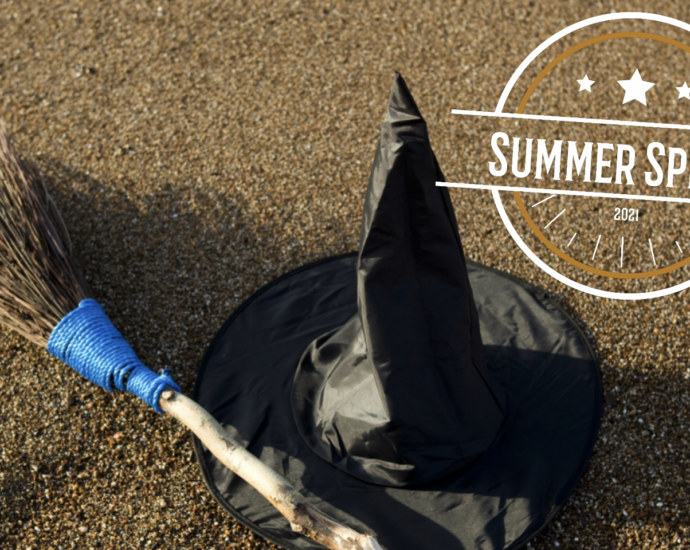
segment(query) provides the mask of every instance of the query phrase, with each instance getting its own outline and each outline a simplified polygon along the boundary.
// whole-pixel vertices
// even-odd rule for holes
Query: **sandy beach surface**
[[[0,5],[0,113],[23,159],[38,170],[64,216],[75,254],[98,300],[144,362],[155,370],[168,366],[185,392],[191,393],[199,362],[219,326],[245,298],[277,276],[310,261],[357,248],[364,194],[394,70],[401,71],[427,120],[439,164],[451,180],[463,148],[452,132],[451,108],[493,110],[511,73],[538,44],[571,23],[611,11],[650,11],[690,22],[690,4],[679,2],[516,1],[458,2],[269,2],[182,0],[97,1],[1,0]],[[174,548],[184,549],[275,548],[228,516],[206,491],[185,429],[128,394],[111,394],[88,382],[40,348],[3,327],[0,342],[0,547],[9,549]],[[529,547],[535,549],[690,549],[690,364],[688,291],[636,303],[600,299],[568,288],[537,269],[509,237],[487,192],[452,190],[466,256],[538,284],[564,304],[586,330],[601,360],[606,400],[599,441],[587,473],[567,505]],[[620,69],[621,59],[603,55],[596,68],[600,76]],[[534,98],[534,111],[550,104],[553,85]]]

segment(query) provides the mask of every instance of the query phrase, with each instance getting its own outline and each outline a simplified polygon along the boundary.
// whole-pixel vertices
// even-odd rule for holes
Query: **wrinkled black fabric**
[[[454,214],[447,188],[434,185],[444,179],[431,148],[426,125],[401,75],[396,75],[367,191],[357,266],[358,312],[341,327],[314,340],[303,356],[295,377],[293,409],[302,437],[320,457],[362,480],[392,486],[401,486],[433,480],[459,470],[478,457],[491,445],[503,422],[504,399],[500,384],[487,372],[477,315]]]
[[[388,550],[512,550],[523,546],[560,510],[584,472],[594,446],[601,412],[601,382],[596,358],[584,335],[569,316],[543,293],[511,277],[481,265],[465,262],[447,190],[434,185],[443,178],[430,147],[425,125],[401,77],[396,78],[368,190],[359,254],[329,259],[299,269],[272,282],[246,301],[222,327],[204,357],[193,395],[248,450],[295,485],[309,503],[354,529],[374,534]],[[323,547],[292,532],[288,522],[261,495],[226,468],[195,439],[195,450],[206,484],[216,499],[240,522],[287,549],[315,550]]]
[[[194,396],[229,432],[263,462],[286,477],[311,504],[353,528],[373,533],[388,550],[504,550],[521,548],[561,509],[585,470],[593,448],[600,418],[601,386],[597,362],[583,334],[563,310],[542,293],[494,270],[468,262],[469,277],[477,306],[488,370],[501,381],[506,397],[506,421],[493,444],[480,458],[458,474],[418,487],[387,487],[362,481],[318,457],[299,435],[291,410],[291,390],[297,364],[306,347],[320,335],[339,328],[357,313],[356,254],[304,267],[271,283],[243,304],[222,327],[207,352],[198,375]],[[287,521],[261,495],[225,467],[195,439],[195,447],[202,474],[212,494],[225,509],[245,525],[286,549],[317,550],[323,547],[292,532]]]

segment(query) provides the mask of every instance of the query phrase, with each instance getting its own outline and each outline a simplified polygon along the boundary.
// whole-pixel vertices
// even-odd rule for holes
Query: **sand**
[[[38,169],[65,218],[75,253],[98,299],[140,356],[153,370],[168,366],[184,390],[191,392],[198,364],[215,332],[238,304],[271,279],[306,262],[357,248],[363,196],[394,69],[402,72],[427,120],[438,159],[448,176],[458,161],[459,147],[451,132],[451,108],[492,110],[512,71],[536,45],[568,24],[612,10],[651,11],[690,21],[690,5],[678,2],[367,2],[363,3],[172,1],[1,1],[0,5],[0,112],[23,158]],[[128,394],[110,394],[84,380],[45,351],[3,328],[0,342],[0,547],[21,549],[116,548],[269,548],[273,546],[231,520],[205,489],[185,430]],[[565,287],[534,267],[504,230],[488,193],[452,191],[467,256],[536,283],[563,302],[586,329],[600,357],[607,398],[599,442],[588,471],[567,506],[531,544],[531,548],[607,549],[690,548],[690,420],[688,293],[633,304],[595,298]],[[617,69],[617,59],[603,59],[599,71]]]

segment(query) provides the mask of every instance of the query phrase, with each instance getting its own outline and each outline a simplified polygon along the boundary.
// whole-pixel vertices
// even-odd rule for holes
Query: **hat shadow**
[[[116,181],[99,179],[88,173],[74,170],[55,159],[44,156],[37,161],[24,161],[40,178],[60,211],[71,239],[72,251],[94,295],[143,361],[154,371],[167,366],[172,368],[174,377],[185,391],[191,392],[200,358],[219,325],[251,293],[285,271],[312,259],[294,238],[276,239],[274,228],[261,217],[257,217],[241,194],[227,189],[172,182],[160,185],[156,191],[144,196],[136,192],[137,183],[125,177]]]

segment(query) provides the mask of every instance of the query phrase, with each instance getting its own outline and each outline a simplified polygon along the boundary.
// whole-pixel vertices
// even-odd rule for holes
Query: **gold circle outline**
[[[530,227],[540,241],[550,250],[566,262],[587,272],[615,279],[636,279],[649,278],[671,272],[690,264],[690,256],[686,259],[661,269],[646,272],[628,273],[613,272],[598,269],[578,261],[568,255],[555,245],[545,236],[534,222],[528,212],[519,192],[513,192],[520,211]],[[517,110],[518,114],[522,114],[530,97],[538,85],[559,63],[575,53],[593,44],[620,38],[643,38],[665,43],[679,48],[690,54],[690,46],[664,36],[649,33],[635,32],[620,32],[600,36],[589,39],[568,49],[549,63],[532,82],[525,93]]]

